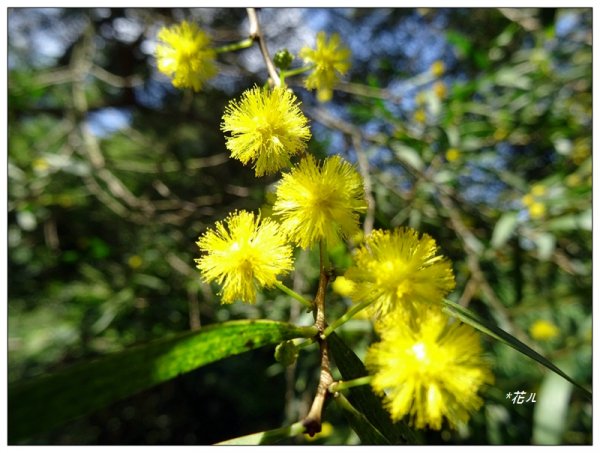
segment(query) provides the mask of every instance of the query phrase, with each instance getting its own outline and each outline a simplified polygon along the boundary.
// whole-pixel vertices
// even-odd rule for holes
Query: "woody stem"
[[[270,77],[272,79],[275,86],[280,86],[280,79],[276,69],[270,57],[260,26],[255,8],[247,8],[247,12],[250,24],[250,37],[254,40],[258,41],[260,49]]]
[[[325,312],[325,295],[328,282],[330,278],[329,272],[326,268],[324,256],[326,253],[324,244],[321,244],[321,268],[318,288],[315,300],[315,326],[319,332],[317,336],[317,341],[319,342],[321,358],[320,377],[316,394],[308,414],[303,421],[307,433],[311,436],[321,431],[322,415],[325,402],[329,394],[328,390],[333,381],[330,369],[330,363],[328,345],[326,341],[320,337],[326,327]]]

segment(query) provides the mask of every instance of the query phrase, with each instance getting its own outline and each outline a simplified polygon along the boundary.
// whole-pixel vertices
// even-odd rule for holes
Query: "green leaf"
[[[453,30],[449,30],[446,34],[446,37],[449,43],[455,47],[459,54],[464,57],[471,53],[472,46],[471,41],[464,35],[460,33]]]
[[[575,230],[582,229],[590,232],[592,228],[592,210],[589,209],[579,214],[569,215],[558,217],[548,221],[546,227],[549,230],[554,231]]]
[[[493,338],[506,344],[514,349],[539,363],[562,377],[576,386],[584,393],[587,398],[592,399],[592,393],[574,380],[550,361],[508,333],[496,326],[482,319],[475,313],[456,303],[446,299],[444,302],[444,311],[485,334]]]
[[[272,444],[284,439],[304,433],[305,427],[301,421],[288,426],[267,431],[255,433],[235,438],[218,443],[217,445],[259,445]]]
[[[569,402],[573,386],[568,382],[553,373],[548,373],[544,379],[540,388],[537,393],[537,401],[534,408],[533,444],[538,445],[558,445],[562,443],[562,438],[567,422],[567,415]],[[561,365],[565,369],[572,371],[572,364],[565,360]]]
[[[507,212],[502,215],[496,224],[492,235],[491,244],[494,249],[498,249],[504,245],[510,237],[514,231],[517,224],[517,212]]]
[[[390,146],[393,150],[398,158],[404,163],[415,169],[420,171],[423,170],[424,166],[423,160],[416,150],[399,142],[393,141]]]
[[[349,389],[348,399],[356,409],[364,414],[367,419],[385,438],[391,444],[399,444],[403,443],[418,444],[418,434],[403,423],[393,423],[388,414],[383,407],[381,399],[374,394],[369,386],[362,386]],[[332,333],[327,337],[332,356],[344,380],[350,380],[369,375],[363,363],[356,355],[336,334]],[[359,435],[360,431],[356,430]]]
[[[335,397],[335,401],[343,410],[344,415],[352,427],[359,437],[363,445],[388,445],[390,444],[389,440],[384,437],[378,429],[373,426],[363,413],[359,411],[347,400],[343,394],[339,393]]]
[[[543,232],[539,233],[533,238],[538,248],[538,255],[541,260],[549,260],[553,253],[555,249],[556,241],[556,237],[550,233]]]
[[[111,403],[215,361],[267,345],[274,344],[294,338],[314,336],[317,332],[314,327],[301,327],[290,324],[266,320],[242,320],[222,323],[129,349],[122,352],[79,364],[58,372],[44,375],[26,382],[14,384],[8,388],[8,435],[10,443],[57,426],[71,419],[90,413]]]

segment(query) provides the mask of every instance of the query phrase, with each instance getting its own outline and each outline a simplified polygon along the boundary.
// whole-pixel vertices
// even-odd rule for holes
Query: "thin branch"
[[[271,59],[264,39],[255,8],[247,8],[247,12],[250,24],[250,37],[254,40],[258,41],[262,56],[267,68],[269,75],[275,86],[280,86],[280,79],[276,69]]]
[[[325,313],[325,295],[327,286],[330,276],[329,272],[325,267],[323,258],[321,260],[321,269],[317,293],[314,303],[316,308],[315,317],[315,326],[318,331],[317,340],[320,346],[321,361],[320,376],[319,382],[316,394],[308,414],[303,421],[306,431],[311,437],[321,431],[322,415],[325,402],[329,394],[328,390],[333,381],[330,369],[330,361],[327,341],[320,337],[326,328]],[[321,257],[326,253],[325,248],[321,242]]]
[[[363,225],[363,230],[365,235],[369,235],[373,229],[375,212],[375,200],[372,191],[372,183],[370,175],[370,171],[368,158],[362,146],[362,139],[360,134],[357,132],[351,136],[354,149],[355,149],[358,161],[359,171],[363,179],[364,185],[365,197],[367,204],[367,210]]]
[[[378,99],[380,99],[397,104],[401,102],[402,98],[398,95],[394,95],[387,89],[378,88],[360,84],[340,81],[334,88],[336,91],[340,91],[364,97],[368,97]]]

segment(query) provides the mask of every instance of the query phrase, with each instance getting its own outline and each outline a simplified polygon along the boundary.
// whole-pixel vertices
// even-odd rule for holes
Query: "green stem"
[[[327,248],[325,240],[320,240],[319,244],[320,258],[320,268],[321,272],[328,272],[329,270],[329,257],[327,252]]]
[[[217,53],[221,53],[234,51],[248,48],[252,46],[255,41],[251,38],[247,38],[247,39],[240,41],[236,43],[226,45],[213,49]]]
[[[326,338],[329,335],[336,329],[352,318],[356,313],[368,306],[372,302],[368,301],[364,301],[352,306],[344,315],[343,315],[326,328],[322,335],[322,338]]]
[[[275,286],[283,292],[293,298],[297,300],[307,307],[308,310],[313,310],[313,303],[309,301],[305,298],[291,289],[289,288],[279,281],[275,281]]]
[[[286,70],[280,71],[281,84],[283,85],[284,81],[287,77],[289,77],[304,73],[314,68],[316,66],[312,65],[307,65],[309,66],[305,66],[298,68],[290,70]]]
[[[316,66],[312,65],[307,65],[309,66],[304,66],[296,69],[288,70],[283,71],[283,72],[287,78],[288,77],[304,73],[314,68]]]
[[[297,344],[295,340],[294,343],[294,344],[298,349],[307,347],[315,343],[316,341],[314,337],[312,338],[307,338],[303,340],[300,340]]]
[[[333,383],[329,388],[329,392],[332,393],[338,392],[347,389],[354,387],[370,384],[374,376],[364,376],[359,378],[358,378],[347,381],[338,381]]]
[[[252,434],[231,439],[221,442],[215,445],[258,445],[271,444],[280,440],[298,435],[304,433],[305,427],[301,421],[288,426],[267,431]]]

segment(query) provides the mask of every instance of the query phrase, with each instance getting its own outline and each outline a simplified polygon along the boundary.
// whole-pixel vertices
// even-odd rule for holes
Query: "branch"
[[[303,421],[306,431],[311,437],[321,431],[321,421],[324,404],[329,394],[328,389],[333,382],[333,378],[330,371],[330,362],[327,341],[321,337],[326,327],[325,314],[325,294],[330,275],[324,264],[323,257],[321,260],[321,268],[317,294],[314,301],[316,309],[315,318],[315,327],[318,329],[317,340],[320,346],[321,362],[321,369],[319,382],[316,394],[308,414]],[[322,257],[326,253],[325,247],[321,243],[321,253]]]
[[[250,36],[253,40],[258,41],[260,49],[268,71],[269,75],[275,86],[280,86],[280,79],[277,73],[277,71],[271,59],[264,39],[255,8],[247,8],[250,25]]]

